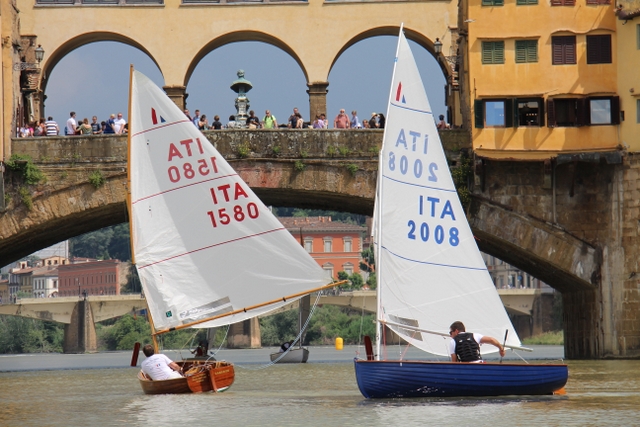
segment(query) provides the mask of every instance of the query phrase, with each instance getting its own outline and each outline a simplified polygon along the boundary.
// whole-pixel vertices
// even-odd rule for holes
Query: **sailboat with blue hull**
[[[373,226],[373,241],[376,258],[377,296],[377,333],[375,351],[371,343],[367,347],[367,360],[355,359],[355,374],[361,393],[368,398],[532,395],[551,394],[562,390],[568,379],[567,364],[485,363],[467,363],[414,360],[384,360],[381,338],[383,325],[411,345],[433,355],[451,357],[449,327],[454,321],[462,321],[469,331],[485,336],[504,337],[504,348],[531,351],[523,347],[501,301],[476,244],[452,179],[424,86],[408,43],[401,28],[387,112],[387,119],[380,156]],[[497,351],[494,346],[480,346],[481,355]]]

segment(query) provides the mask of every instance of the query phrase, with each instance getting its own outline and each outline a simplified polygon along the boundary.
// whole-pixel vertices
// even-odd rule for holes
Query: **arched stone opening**
[[[393,26],[386,26],[367,29],[355,35],[344,44],[333,58],[327,79],[332,84],[329,88],[333,94],[328,97],[329,107],[337,114],[337,108],[349,107],[345,105],[335,106],[335,94],[349,90],[362,94],[361,86],[366,83],[372,90],[363,96],[369,100],[364,111],[362,102],[357,102],[358,119],[365,120],[371,119],[367,112],[374,110],[379,114],[386,113],[388,88],[397,42],[399,27]],[[459,117],[459,97],[456,72],[442,54],[437,55],[433,40],[421,33],[404,27],[404,33],[413,46],[414,57],[424,79],[425,87],[436,117],[441,114],[445,115],[449,124],[459,125],[461,121]],[[336,80],[336,75],[344,75],[345,69],[354,68],[348,83],[341,79]],[[370,69],[375,69],[378,76],[383,75],[385,79],[372,81]],[[353,60],[354,56],[359,58],[358,62]],[[359,65],[366,62],[367,67]]]
[[[135,40],[121,34],[110,32],[92,32],[78,35],[69,39],[64,43],[57,47],[52,53],[47,55],[45,62],[42,65],[42,80],[40,85],[40,89],[44,94],[48,81],[48,77],[57,64],[68,54],[74,50],[79,48],[85,45],[97,42],[111,41],[118,42],[129,45],[145,53],[157,66],[161,73],[163,73],[158,63],[151,53],[141,44]]]

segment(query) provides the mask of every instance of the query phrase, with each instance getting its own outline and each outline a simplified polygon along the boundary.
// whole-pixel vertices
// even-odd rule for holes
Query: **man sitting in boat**
[[[290,342],[284,342],[281,346],[279,352],[281,353],[287,351],[289,348],[293,343],[293,341],[288,341]]]
[[[163,354],[156,354],[152,345],[147,344],[143,348],[143,353],[145,354],[146,358],[141,365],[142,372],[153,380],[163,380],[179,378],[183,377],[180,371],[181,369],[179,365]]]
[[[501,356],[505,355],[504,347],[494,338],[489,336],[484,336],[477,333],[466,333],[464,323],[457,321],[450,326],[450,334],[451,338],[449,348],[452,362],[460,362],[483,363],[480,352],[480,345],[485,344],[490,344],[496,346],[499,350]]]

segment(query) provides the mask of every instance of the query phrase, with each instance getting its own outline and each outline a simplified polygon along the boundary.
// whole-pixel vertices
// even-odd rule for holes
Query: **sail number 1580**
[[[213,227],[218,227],[218,225],[229,225],[232,221],[241,222],[247,218],[254,219],[258,218],[259,214],[258,206],[254,203],[250,201],[244,209],[242,205],[236,205],[229,211],[225,208],[221,208],[214,211],[208,211],[207,213],[211,221]]]

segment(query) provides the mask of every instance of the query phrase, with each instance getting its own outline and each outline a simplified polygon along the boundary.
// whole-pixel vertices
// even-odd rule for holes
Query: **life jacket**
[[[471,362],[481,360],[480,349],[479,343],[476,342],[474,338],[472,333],[459,332],[454,339],[455,343],[455,353],[457,357],[460,362]]]

